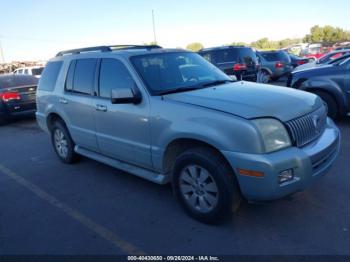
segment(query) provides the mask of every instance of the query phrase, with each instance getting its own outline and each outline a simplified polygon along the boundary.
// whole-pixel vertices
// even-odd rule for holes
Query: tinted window
[[[42,74],[43,68],[36,68],[32,69],[32,74],[37,76]]]
[[[212,62],[212,54],[209,52],[199,52],[200,55],[207,60],[207,61]]]
[[[81,59],[76,61],[76,62],[73,87],[74,92],[80,93],[83,94],[91,94],[91,92],[94,86],[95,73],[96,65],[96,59]]]
[[[0,76],[0,88],[7,88],[24,86],[37,85],[38,83],[38,79],[32,76],[20,75],[3,75],[5,76]]]
[[[231,49],[219,50],[214,51],[215,58],[215,62],[219,64],[221,63],[232,62],[237,62],[239,58],[239,53],[238,49],[234,48]]]
[[[267,61],[271,61],[269,62],[276,61],[281,61],[289,63],[290,61],[290,57],[284,52],[260,52],[261,56]]]
[[[101,64],[99,85],[100,91],[100,96],[106,98],[111,98],[111,89],[126,88],[133,88],[135,85],[133,80],[130,74],[124,65],[119,61],[115,59],[103,59]]]
[[[68,71],[66,80],[65,89],[68,91],[72,91],[73,89],[73,84],[74,74],[76,62],[76,60],[73,60],[70,65]]]
[[[39,90],[43,90],[52,91],[54,88],[55,87],[58,76],[59,73],[63,63],[62,61],[57,61],[55,62],[49,62],[46,66],[44,70],[41,78],[39,84]]]

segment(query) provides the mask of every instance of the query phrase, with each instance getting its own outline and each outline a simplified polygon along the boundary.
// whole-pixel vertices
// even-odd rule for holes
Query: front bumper
[[[293,147],[279,151],[267,154],[250,154],[224,151],[222,152],[228,160],[236,173],[242,194],[246,199],[260,201],[277,199],[303,190],[307,187],[315,180],[327,173],[338,155],[340,147],[340,132],[331,119],[328,119],[326,129],[322,135],[315,141],[301,148]],[[280,184],[278,180],[278,175],[283,171],[293,168],[294,174],[294,179],[290,181]],[[264,177],[257,177],[238,175],[238,169],[244,169],[256,171],[264,173]]]

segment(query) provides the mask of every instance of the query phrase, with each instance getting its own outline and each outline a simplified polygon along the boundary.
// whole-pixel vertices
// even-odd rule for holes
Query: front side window
[[[220,81],[230,81],[229,77],[216,67],[199,55],[195,53],[185,52],[176,52],[172,53],[162,53],[137,56],[132,57],[131,60],[136,70],[143,80],[152,95],[160,95],[173,90],[195,88],[202,88],[211,82]]]
[[[94,82],[96,69],[97,59],[78,59],[80,60],[76,60],[75,70],[74,71],[73,92],[83,94],[91,94],[92,91],[94,86]]]
[[[102,59],[100,70],[99,87],[99,91],[100,97],[107,98],[111,98],[111,93],[113,89],[124,88],[134,88],[135,84],[133,79],[129,72],[122,62],[118,60],[114,59]]]

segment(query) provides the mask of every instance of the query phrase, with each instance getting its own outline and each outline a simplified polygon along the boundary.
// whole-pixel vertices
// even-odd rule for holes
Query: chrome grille
[[[323,106],[313,112],[298,118],[286,122],[287,127],[291,136],[293,142],[297,147],[301,147],[311,142],[317,138],[322,134],[325,129],[327,120],[327,110],[325,106]]]

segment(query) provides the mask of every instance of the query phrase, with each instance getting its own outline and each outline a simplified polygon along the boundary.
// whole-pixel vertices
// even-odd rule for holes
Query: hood
[[[298,68],[300,67],[295,68],[292,73],[308,72],[310,71],[324,69],[329,68],[334,66],[332,64],[328,65],[330,64],[314,64],[313,66],[302,68]]]
[[[185,92],[164,95],[164,99],[198,106],[210,109],[224,112],[239,116],[248,119],[262,117],[272,117],[280,119],[282,121],[287,121],[306,114],[316,109],[322,105],[321,100],[316,96],[310,93],[305,92],[285,87],[279,87],[242,81],[233,83],[225,84],[214,87]]]

